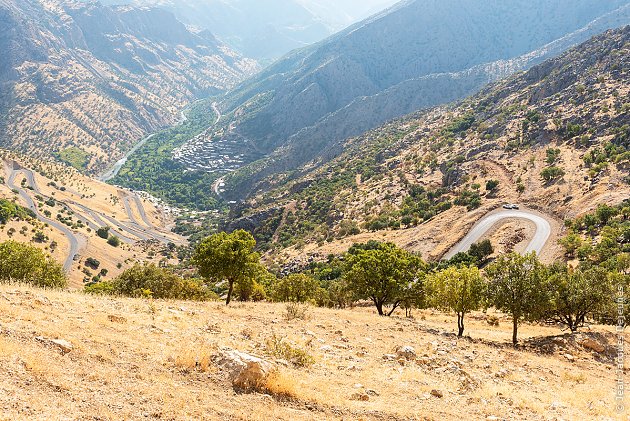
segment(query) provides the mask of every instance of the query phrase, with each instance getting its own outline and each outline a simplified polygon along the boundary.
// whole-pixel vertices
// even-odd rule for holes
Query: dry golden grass
[[[498,327],[489,326],[483,313],[471,315],[467,322],[466,339],[454,336],[454,319],[451,315],[429,311],[415,312],[416,319],[378,317],[370,307],[340,310],[312,308],[309,320],[285,320],[283,304],[239,303],[228,308],[219,303],[195,303],[86,296],[82,294],[3,285],[0,289],[0,420],[58,419],[289,420],[343,419],[412,420],[484,419],[493,415],[503,419],[548,420],[625,419],[614,411],[615,373],[610,354],[600,355],[579,346],[555,327],[524,325],[519,333],[526,346],[514,350],[510,345],[510,321],[502,315]],[[241,394],[234,391],[223,373],[211,361],[218,348],[228,347],[276,361],[265,345],[275,336],[313,356],[313,363],[304,367],[277,360],[278,369],[259,393]],[[401,344],[415,347],[417,360],[385,360],[382,355],[394,353]],[[612,347],[616,341],[613,328],[593,327],[588,334]],[[74,350],[63,356],[59,349],[34,339],[39,336],[70,341]],[[560,344],[546,354],[540,343]],[[431,396],[434,389],[442,391],[443,398]],[[563,354],[570,353],[576,359],[571,363]],[[550,337],[530,341],[532,337]],[[356,396],[369,396],[367,401]]]

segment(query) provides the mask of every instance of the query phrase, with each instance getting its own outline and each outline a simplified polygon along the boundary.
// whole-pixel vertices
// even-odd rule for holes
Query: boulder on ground
[[[225,372],[235,388],[247,391],[260,389],[265,385],[274,368],[273,364],[258,357],[246,353],[233,350],[224,350],[213,357],[214,363]]]

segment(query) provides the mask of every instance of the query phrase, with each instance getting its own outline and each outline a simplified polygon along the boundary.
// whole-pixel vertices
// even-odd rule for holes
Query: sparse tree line
[[[191,265],[184,276],[152,264],[136,264],[113,280],[94,283],[85,288],[86,292],[161,299],[216,300],[223,297],[228,305],[233,300],[308,303],[328,307],[343,308],[359,302],[371,302],[379,315],[388,316],[402,308],[409,317],[413,308],[433,308],[456,315],[458,336],[464,335],[466,315],[471,312],[493,308],[511,317],[513,322],[513,343],[517,342],[518,328],[522,322],[554,322],[574,331],[589,323],[617,323],[618,305],[627,306],[627,299],[618,302],[618,291],[630,289],[630,241],[625,233],[629,223],[628,202],[617,207],[601,206],[592,214],[567,223],[569,235],[560,242],[579,246],[565,246],[568,255],[572,253],[581,256],[569,264],[562,262],[545,265],[534,254],[520,255],[512,252],[490,260],[493,250],[489,240],[476,244],[466,253],[460,253],[448,261],[428,263],[415,254],[402,249],[393,244],[374,241],[354,245],[342,256],[330,256],[326,262],[312,263],[302,272],[278,277],[262,264],[253,235],[241,230],[229,234],[222,232],[206,238],[195,249],[190,260]],[[42,252],[30,246],[12,242],[0,244],[0,282],[17,281],[44,287],[65,287],[65,276],[61,267]],[[596,235],[600,242],[588,241],[589,235]],[[577,251],[587,246],[589,253]]]

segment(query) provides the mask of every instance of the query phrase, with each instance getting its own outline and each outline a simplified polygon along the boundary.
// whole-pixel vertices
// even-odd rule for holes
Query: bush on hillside
[[[53,288],[62,288],[67,286],[67,280],[62,265],[57,262],[50,256],[43,251],[33,246],[13,241],[8,241],[0,244],[0,283],[8,283],[12,282],[30,284],[38,287]]]
[[[215,299],[216,297],[201,281],[193,279],[185,279],[180,277],[168,270],[152,264],[137,264],[125,271],[111,282],[101,282],[87,286],[84,290],[89,293],[121,295],[131,297],[142,297],[160,299],[176,299],[201,301]]]

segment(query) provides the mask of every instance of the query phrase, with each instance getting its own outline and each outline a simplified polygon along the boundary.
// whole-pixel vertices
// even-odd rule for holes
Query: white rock
[[[403,346],[398,348],[397,351],[397,356],[400,357],[404,358],[408,360],[415,359],[416,357],[416,352],[414,348],[410,346],[406,345],[408,346]]]
[[[65,340],[61,339],[50,339],[40,336],[35,339],[43,343],[57,347],[64,355],[71,352],[73,349],[73,345],[69,342]]]
[[[234,387],[245,390],[250,390],[257,389],[263,386],[274,368],[273,364],[258,357],[245,353],[233,350],[224,350],[213,358],[216,365],[220,367],[226,372]]]

